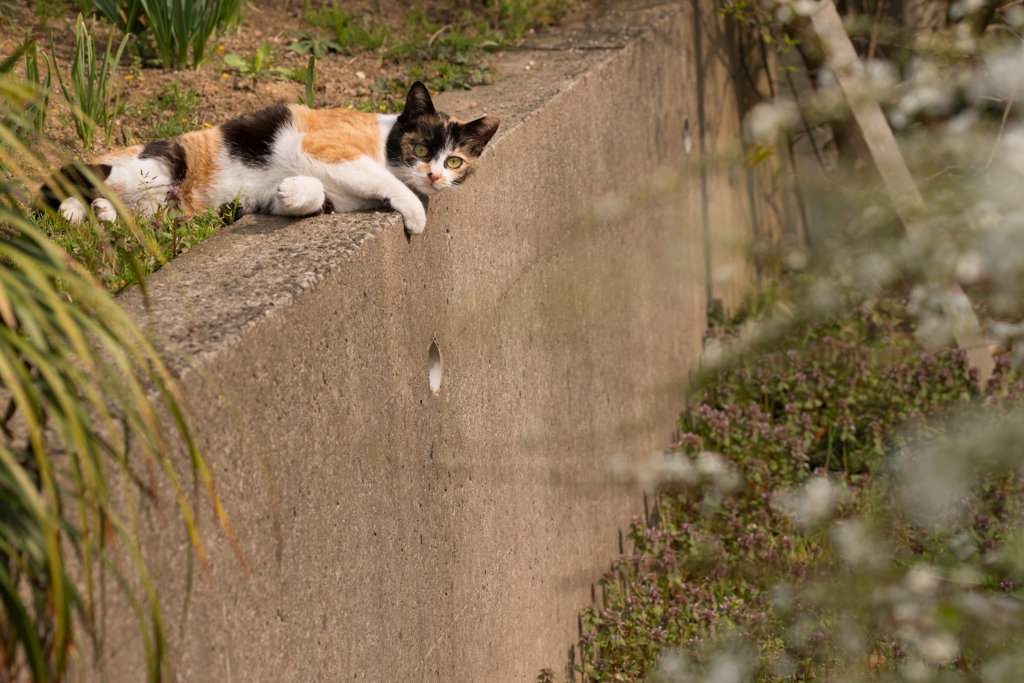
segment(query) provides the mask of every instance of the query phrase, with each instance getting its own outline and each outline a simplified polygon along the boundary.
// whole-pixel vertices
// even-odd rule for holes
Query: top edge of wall
[[[117,297],[120,303],[133,318],[147,329],[167,353],[169,365],[181,376],[202,365],[238,342],[249,329],[316,289],[325,276],[345,267],[345,262],[358,256],[363,244],[386,231],[403,232],[403,223],[398,213],[383,210],[329,215],[300,219],[275,216],[246,216],[172,261],[148,278],[146,297],[137,285]],[[516,51],[497,55],[497,68],[504,78],[498,83],[465,91],[441,93],[434,98],[437,108],[465,121],[489,114],[501,116],[502,126],[485,153],[484,160],[497,149],[515,146],[517,134],[536,115],[660,25],[672,20],[684,9],[680,2],[615,0],[599,3],[582,17],[530,36]],[[426,235],[445,231],[444,223],[429,206]],[[457,190],[436,197],[432,203],[458,203]],[[408,237],[411,246],[424,236]]]

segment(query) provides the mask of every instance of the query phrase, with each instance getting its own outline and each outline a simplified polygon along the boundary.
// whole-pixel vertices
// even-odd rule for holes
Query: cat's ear
[[[486,145],[498,129],[501,119],[497,116],[489,115],[463,125],[459,142],[467,147],[472,154],[479,156],[483,151]]]
[[[405,121],[425,115],[434,114],[435,110],[429,92],[424,84],[418,81],[411,86],[408,93],[404,109],[399,118]]]

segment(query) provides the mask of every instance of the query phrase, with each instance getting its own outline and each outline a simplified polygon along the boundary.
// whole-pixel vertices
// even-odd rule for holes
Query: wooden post
[[[823,45],[829,66],[835,74],[849,104],[895,208],[910,239],[924,235],[918,220],[925,210],[924,200],[901,154],[892,131],[881,108],[877,102],[865,96],[866,88],[865,71],[832,0],[822,0],[812,16],[812,24]],[[970,365],[978,370],[980,387],[984,387],[994,368],[994,360],[969,299],[958,282],[948,284],[948,299],[944,307],[944,313],[951,322],[957,345],[967,351]]]

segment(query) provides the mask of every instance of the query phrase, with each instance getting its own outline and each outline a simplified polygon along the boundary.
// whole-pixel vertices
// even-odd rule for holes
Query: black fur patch
[[[187,172],[187,161],[184,149],[177,140],[160,140],[147,143],[138,158],[144,158],[163,159],[167,164],[173,186],[178,186],[184,182]]]
[[[107,164],[102,164],[90,166],[78,163],[64,166],[45,184],[39,190],[45,204],[54,210],[58,209],[60,204],[67,196],[65,187],[70,186],[77,188],[86,202],[90,203],[102,194],[97,191],[98,187],[88,175],[87,171],[91,171],[95,178],[102,183],[110,176],[111,166]]]
[[[388,164],[413,166],[420,160],[411,152],[415,146],[421,144],[427,147],[430,159],[452,142],[448,116],[435,110],[428,91],[422,83],[417,81],[410,88],[403,111],[396,121],[389,134],[386,144],[386,153]]]
[[[422,82],[416,81],[410,88],[403,111],[399,119],[405,121],[419,117],[435,113],[435,109],[427,88]]]
[[[321,214],[329,214],[334,213],[334,208],[333,204],[329,198],[325,196],[324,202],[320,210]]]
[[[496,132],[500,124],[500,118],[493,116],[489,116],[472,121],[465,124],[453,124],[455,139],[471,154],[478,157],[483,151],[487,144]]]
[[[466,123],[454,122],[445,114],[435,110],[425,87],[417,81],[410,89],[404,110],[397,119],[388,136],[386,143],[387,162],[392,165],[414,166],[425,159],[434,159],[442,150],[450,149],[472,157],[479,157],[500,124],[500,119],[494,115]],[[422,158],[415,156],[414,151],[416,145],[425,145],[429,154]],[[468,168],[464,173],[460,174],[454,184],[461,182],[469,172]]]
[[[392,164],[413,166],[424,159],[417,158],[412,151],[415,145],[421,144],[428,148],[428,158],[432,158],[445,148],[454,147],[456,141],[453,126],[446,114],[436,112],[405,120],[399,119],[390,131],[386,145],[387,161]]]
[[[248,204],[244,204],[237,200],[218,207],[218,217],[226,224],[230,224],[248,215],[272,215],[272,203],[268,201],[257,202]]]
[[[247,213],[262,215],[272,215],[273,203],[271,200],[264,200],[247,207]]]
[[[273,144],[279,130],[291,122],[291,110],[285,105],[276,105],[258,112],[247,114],[221,125],[224,143],[230,155],[248,166],[260,168],[268,166]]]

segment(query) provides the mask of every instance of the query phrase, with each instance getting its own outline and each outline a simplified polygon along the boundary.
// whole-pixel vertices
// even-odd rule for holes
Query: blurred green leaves
[[[212,477],[188,427],[179,390],[156,349],[93,276],[48,238],[33,219],[33,178],[49,174],[39,155],[47,143],[34,132],[32,107],[41,106],[42,96],[34,87],[14,78],[10,59],[0,69],[0,100],[4,123],[0,128],[0,401],[0,645],[0,676],[7,680],[59,681],[65,678],[74,652],[100,651],[107,591],[120,591],[134,611],[151,682],[165,677],[165,634],[158,599],[140,543],[140,515],[156,493],[151,487],[158,482],[174,497],[192,550],[205,567],[205,551],[196,527],[194,510],[181,481],[184,474],[206,487],[218,519],[233,541],[225,512],[215,494]],[[76,188],[57,186],[58,193],[71,197]],[[138,230],[127,211],[122,218],[130,229]]]

